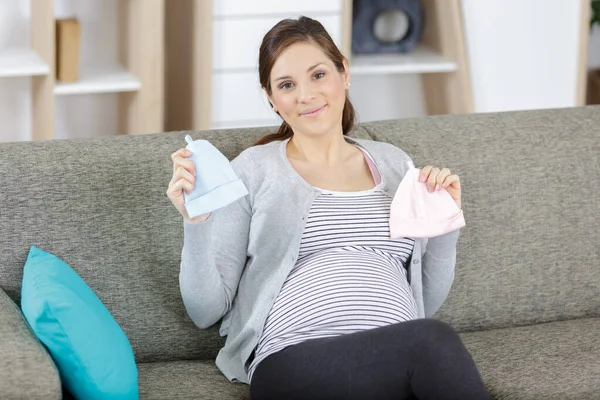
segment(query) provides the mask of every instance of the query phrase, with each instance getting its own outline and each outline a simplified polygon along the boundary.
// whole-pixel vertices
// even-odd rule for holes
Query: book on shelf
[[[55,23],[56,27],[56,80],[64,83],[75,82],[79,79],[79,58],[80,52],[81,30],[80,23],[76,17],[56,19]]]

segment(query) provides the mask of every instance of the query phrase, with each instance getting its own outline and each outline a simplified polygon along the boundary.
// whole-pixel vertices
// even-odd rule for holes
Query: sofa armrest
[[[36,338],[16,304],[12,301],[0,287],[0,399],[61,399],[62,393],[61,384],[58,370],[45,348]]]

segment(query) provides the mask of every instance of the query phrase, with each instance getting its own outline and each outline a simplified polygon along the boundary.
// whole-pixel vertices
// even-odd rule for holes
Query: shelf
[[[54,93],[57,95],[70,95],[99,93],[112,93],[138,91],[141,87],[141,83],[130,73],[121,67],[114,67],[110,68],[107,67],[95,70],[82,70],[79,81],[71,83],[56,82]]]
[[[0,77],[24,77],[31,76],[46,75],[50,72],[50,68],[34,50],[26,48],[15,48],[11,49],[0,49]]]
[[[443,56],[425,46],[419,45],[413,52],[409,53],[396,54],[388,53],[368,55],[364,54],[356,54],[352,56],[350,67],[351,74],[356,75],[381,74],[391,74],[402,73],[406,74],[429,73],[452,72],[457,70],[457,63],[446,60]]]

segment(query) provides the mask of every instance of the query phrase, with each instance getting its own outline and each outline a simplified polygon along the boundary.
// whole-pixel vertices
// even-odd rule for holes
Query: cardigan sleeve
[[[227,206],[213,212],[206,221],[195,223],[184,221],[184,241],[181,257],[179,280],[182,298],[188,315],[199,328],[211,327],[231,309],[242,273],[246,265],[251,217],[250,195],[246,195]],[[246,176],[247,164],[251,162],[249,156],[245,162],[242,155],[232,161],[232,166],[237,175],[248,186]]]
[[[459,229],[440,236],[428,239],[425,252],[422,258],[422,278],[423,290],[424,312],[426,317],[430,317],[434,315],[442,305],[447,297],[453,284],[456,260],[456,248],[459,235]]]

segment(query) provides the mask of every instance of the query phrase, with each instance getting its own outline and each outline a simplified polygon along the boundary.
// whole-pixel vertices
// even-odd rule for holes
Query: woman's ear
[[[275,112],[278,112],[276,107],[272,98],[269,94],[266,88],[263,87],[263,90],[271,106]]]
[[[346,58],[344,57],[343,61],[344,71],[344,80],[346,88],[348,88],[350,85],[350,81],[349,64]]]

